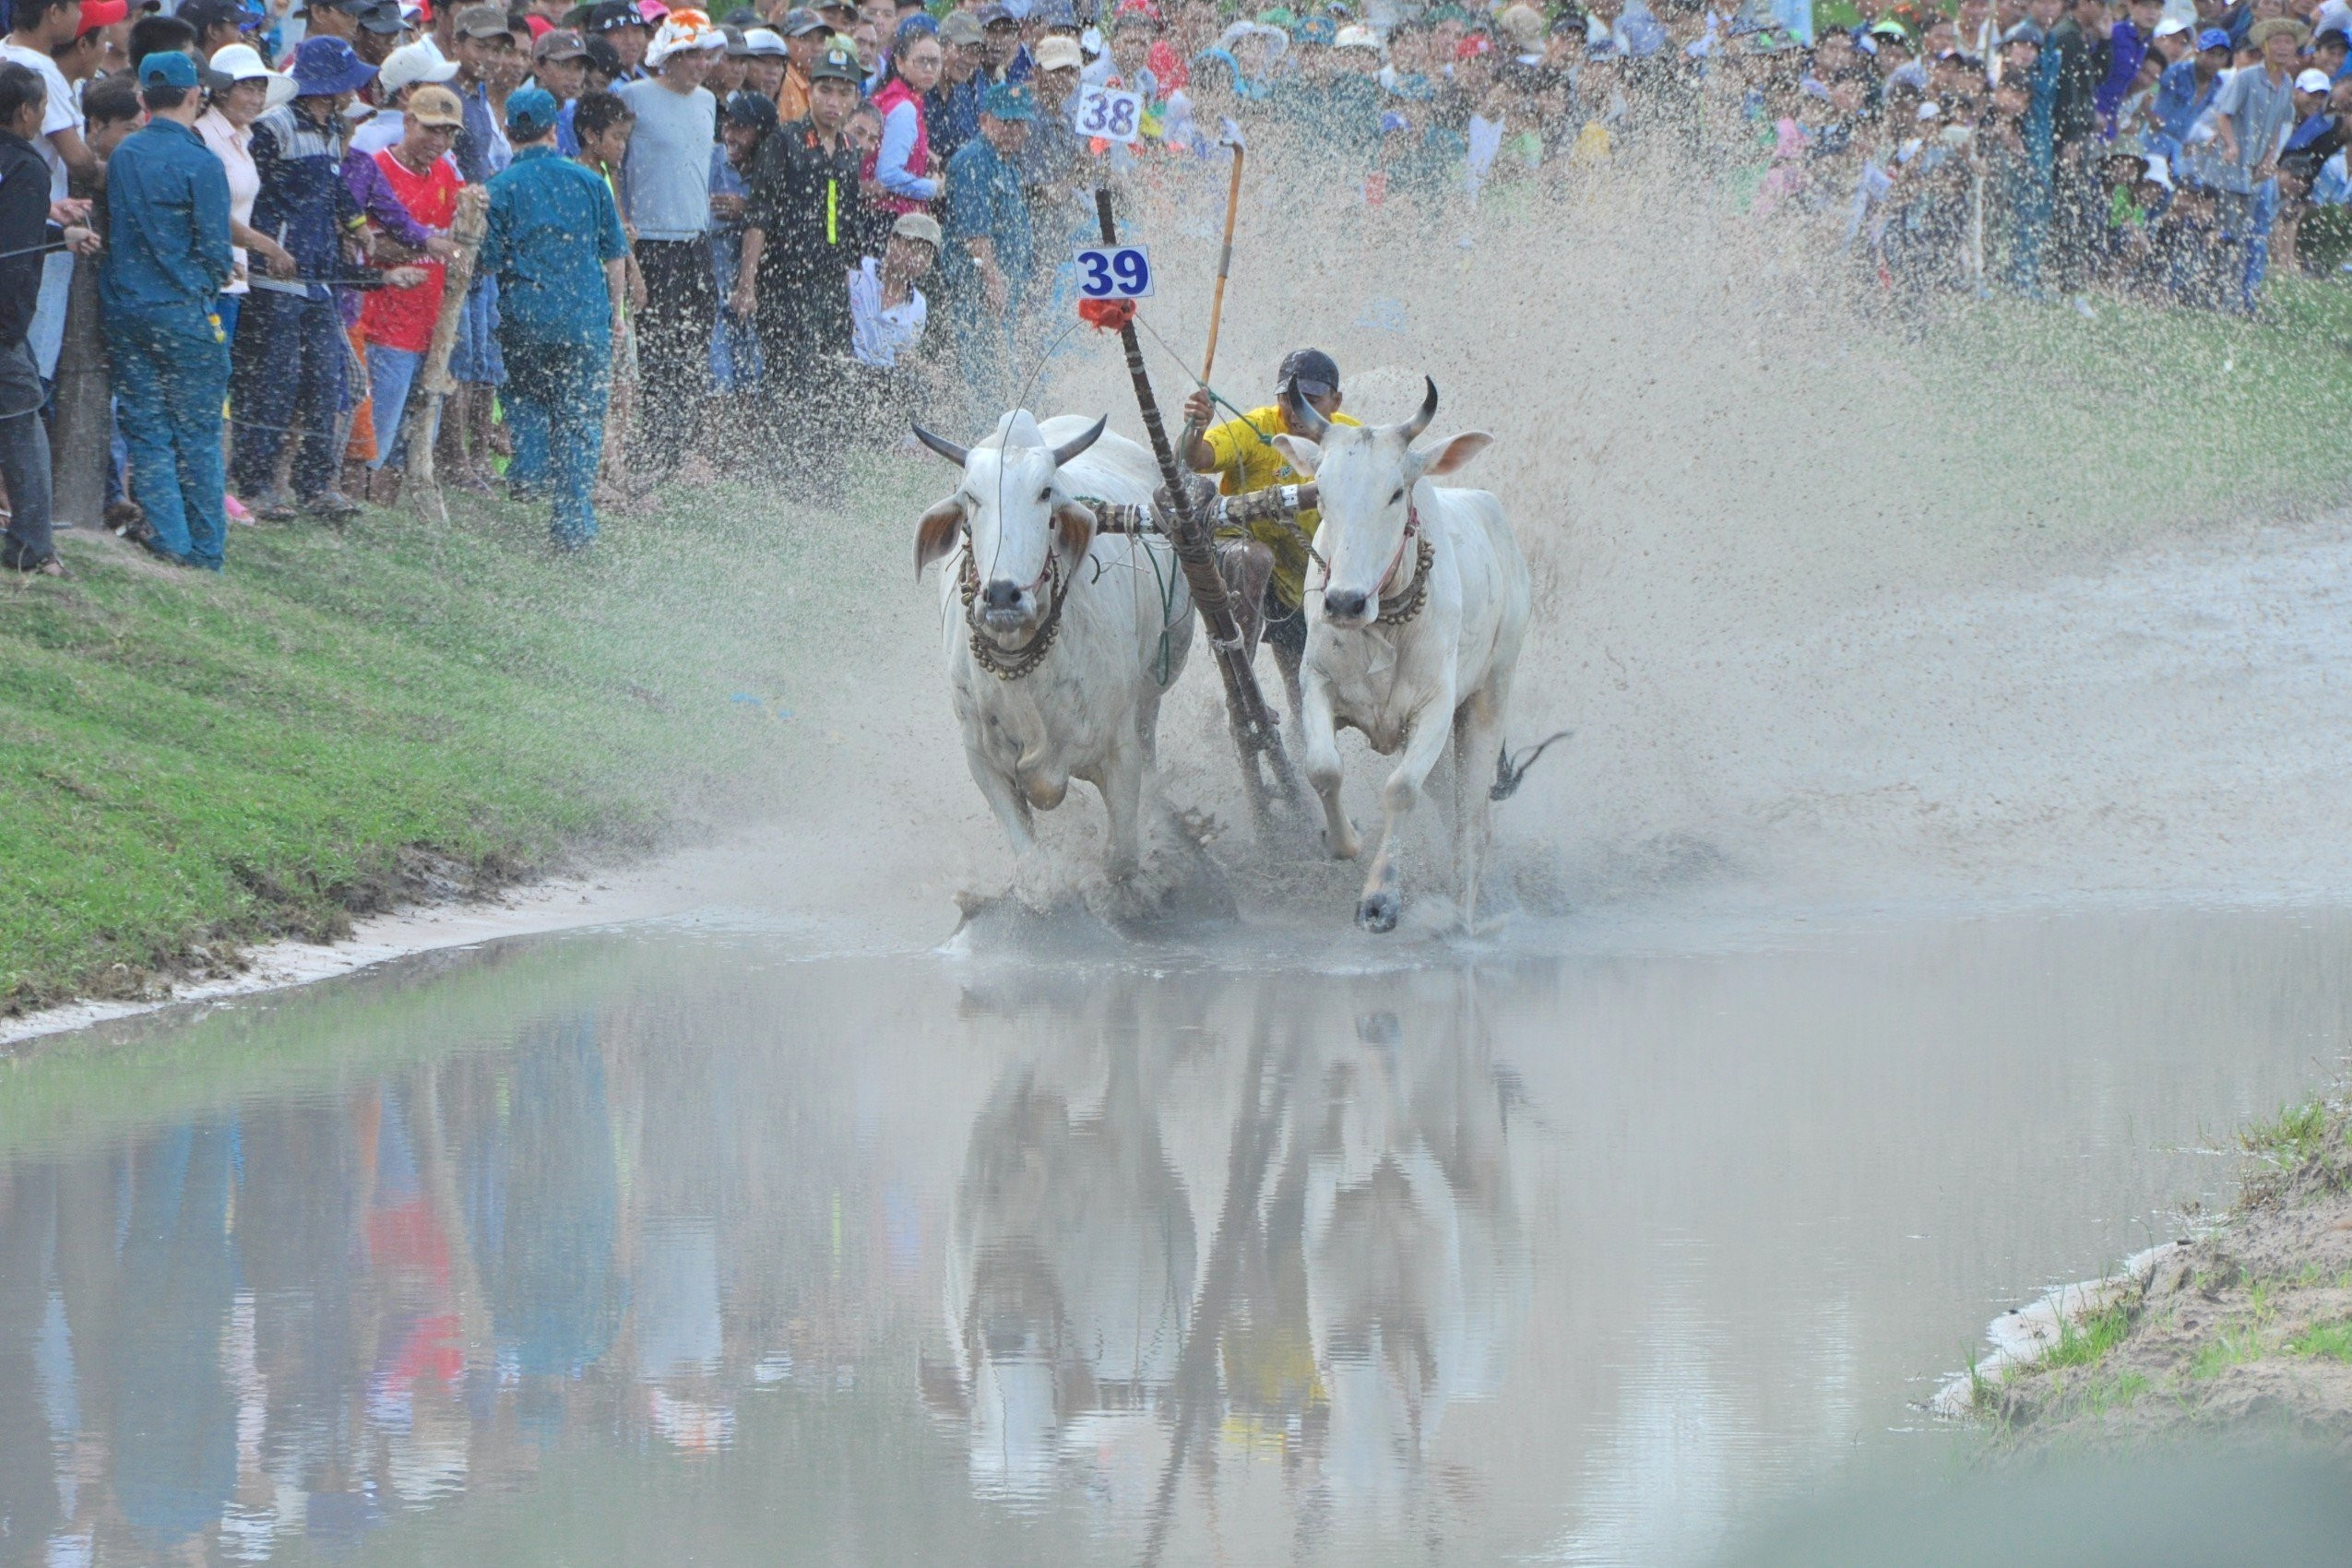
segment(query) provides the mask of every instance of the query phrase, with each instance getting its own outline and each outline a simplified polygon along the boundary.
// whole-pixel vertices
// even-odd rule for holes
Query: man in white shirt
[[[621,84],[614,93],[636,116],[621,180],[621,213],[634,232],[634,254],[648,301],[635,320],[640,368],[642,444],[632,443],[633,462],[642,453],[654,478],[665,477],[687,457],[702,422],[703,406],[709,396],[708,351],[718,304],[707,240],[712,150],[717,138],[717,101],[702,84],[711,62],[725,51],[726,37],[697,12],[683,9],[665,20],[644,55],[653,78]],[[697,460],[689,471],[696,480],[709,472],[707,460]]]
[[[39,149],[52,174],[52,200],[65,198],[69,175],[94,184],[100,179],[101,163],[85,144],[77,94],[57,64],[55,52],[75,42],[79,31],[81,0],[18,0],[14,8],[14,29],[0,45],[0,58],[24,65],[41,75],[49,92]]]
[[[66,200],[73,178],[94,189],[102,182],[102,164],[85,141],[78,96],[58,61],[59,51],[72,51],[82,30],[80,0],[16,0],[13,30],[0,45],[0,58],[27,66],[42,77],[47,91],[38,150],[49,171],[51,201]],[[53,379],[60,351],[75,261],[70,254],[60,251],[43,258],[41,289],[27,341],[43,380]],[[113,8],[115,20],[122,17],[119,4]]]
[[[886,372],[900,369],[899,355],[919,344],[927,325],[927,300],[914,284],[930,272],[943,235],[938,221],[923,212],[909,212],[897,219],[880,258],[866,255],[849,278],[853,353],[859,363]]]

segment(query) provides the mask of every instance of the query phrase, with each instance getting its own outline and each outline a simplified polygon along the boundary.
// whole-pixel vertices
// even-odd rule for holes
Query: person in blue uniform
[[[1020,158],[1034,117],[1033,92],[1025,84],[990,87],[983,101],[979,136],[957,151],[948,165],[946,241],[940,267],[953,307],[955,334],[964,374],[976,402],[985,409],[1004,409],[1009,391],[1013,329],[1031,271],[1033,238]]]
[[[146,548],[174,563],[220,570],[227,539],[220,416],[229,381],[230,354],[213,303],[231,276],[230,196],[224,165],[192,128],[203,107],[196,64],[186,53],[172,51],[146,55],[137,67],[149,124],[125,139],[109,160],[106,196],[111,226],[99,292],[122,431],[128,446],[134,490],[154,536]]]
[[[558,550],[579,551],[592,542],[598,530],[591,493],[600,460],[613,350],[624,308],[627,241],[609,184],[587,166],[561,156],[555,140],[559,104],[545,89],[528,87],[508,97],[504,125],[516,154],[512,165],[490,181],[487,231],[477,265],[498,279],[500,307],[498,339],[507,373],[505,398],[516,449],[507,478],[518,494],[546,494],[552,502],[552,535]]]

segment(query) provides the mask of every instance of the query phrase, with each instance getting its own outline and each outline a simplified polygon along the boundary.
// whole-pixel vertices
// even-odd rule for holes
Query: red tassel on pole
[[[1082,299],[1077,307],[1080,318],[1099,330],[1118,331],[1124,329],[1132,323],[1136,314],[1136,301],[1130,299]]]

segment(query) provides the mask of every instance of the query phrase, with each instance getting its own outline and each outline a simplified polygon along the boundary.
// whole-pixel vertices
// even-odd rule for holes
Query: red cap
[[[535,41],[543,36],[552,29],[553,24],[545,17],[533,13],[526,15],[526,23]],[[89,0],[85,0],[86,6]]]
[[[83,0],[77,36],[125,20],[128,13],[128,0]]]
[[[1491,38],[1483,33],[1473,32],[1466,35],[1456,44],[1456,60],[1465,61],[1491,52],[1494,46]]]

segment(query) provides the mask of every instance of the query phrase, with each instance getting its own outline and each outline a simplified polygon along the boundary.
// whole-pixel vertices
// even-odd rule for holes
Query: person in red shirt
[[[407,288],[386,288],[367,295],[361,316],[375,422],[375,449],[370,464],[372,491],[381,484],[380,472],[398,449],[409,393],[429,349],[443,299],[445,269],[439,260],[427,258],[414,270],[423,273],[423,280]],[[435,232],[445,232],[454,220],[461,181],[450,151],[463,123],[462,106],[454,92],[434,84],[414,88],[405,106],[401,141],[373,155],[387,184],[418,224]]]

